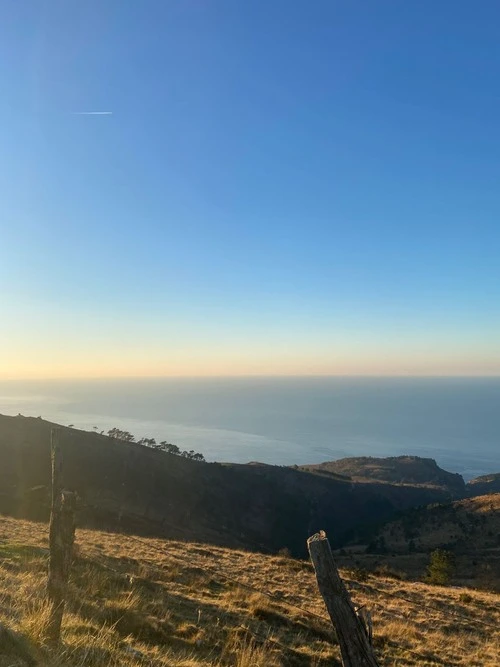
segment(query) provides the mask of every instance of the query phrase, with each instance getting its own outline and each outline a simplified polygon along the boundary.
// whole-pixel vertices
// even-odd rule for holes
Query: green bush
[[[454,557],[451,552],[441,549],[437,549],[431,553],[429,567],[428,565],[426,579],[428,583],[439,585],[444,585],[448,584],[452,574],[454,566]]]

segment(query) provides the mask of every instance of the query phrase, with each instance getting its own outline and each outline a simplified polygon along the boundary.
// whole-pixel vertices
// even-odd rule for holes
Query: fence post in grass
[[[365,623],[357,614],[348,592],[339,575],[326,534],[322,531],[308,539],[307,544],[316,575],[319,590],[322,596],[335,629],[340,646],[343,667],[379,667],[369,637]]]
[[[75,494],[62,488],[62,456],[59,444],[59,429],[52,429],[51,438],[52,484],[52,503],[49,533],[49,541],[50,551],[47,590],[49,600],[51,604],[50,614],[46,630],[46,639],[50,644],[55,645],[59,643],[62,619],[64,611],[67,585],[72,557],[75,528],[75,522],[74,517],[76,501]]]

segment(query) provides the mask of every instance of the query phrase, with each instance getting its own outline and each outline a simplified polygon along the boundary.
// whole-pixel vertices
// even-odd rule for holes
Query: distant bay
[[[208,460],[240,462],[257,461],[281,465],[312,463],[349,456],[387,456],[410,454],[435,458],[443,468],[463,474],[466,479],[482,474],[500,471],[500,378],[385,378],[289,377],[283,378],[187,378],[57,381],[0,381],[0,414],[40,416],[46,419],[88,430],[106,431],[114,425],[130,431],[137,437],[149,436],[175,443],[182,448],[203,452]]]

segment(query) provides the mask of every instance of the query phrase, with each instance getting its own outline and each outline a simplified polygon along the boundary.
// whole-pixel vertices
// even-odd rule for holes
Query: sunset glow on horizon
[[[73,338],[73,346],[63,351],[54,349],[49,352],[48,346],[39,345],[34,348],[14,351],[10,358],[0,357],[0,379],[25,379],[150,377],[286,376],[500,376],[500,355],[491,345],[489,350],[477,349],[472,352],[466,347],[462,348],[456,346],[440,349],[424,342],[400,346],[396,349],[362,342],[319,347],[311,346],[311,352],[291,343],[280,346],[259,346],[258,340],[253,340],[251,350],[225,349],[221,346],[193,347],[157,344],[139,348],[116,345],[89,352],[85,341],[76,342]],[[88,356],[81,358],[83,350]]]

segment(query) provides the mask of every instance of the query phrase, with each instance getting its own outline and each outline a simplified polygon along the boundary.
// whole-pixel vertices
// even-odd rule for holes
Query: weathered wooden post
[[[49,534],[50,555],[47,588],[48,598],[52,605],[49,619],[46,630],[46,638],[49,643],[55,645],[59,643],[62,619],[64,611],[67,584],[72,557],[75,528],[74,516],[76,501],[75,494],[62,489],[62,457],[59,442],[59,429],[52,429],[51,440],[52,480],[52,503]]]
[[[339,575],[326,534],[322,531],[308,539],[307,544],[309,552],[315,571],[319,590],[324,600],[339,641],[343,663],[344,667],[379,667],[365,625],[356,612],[347,590]]]

